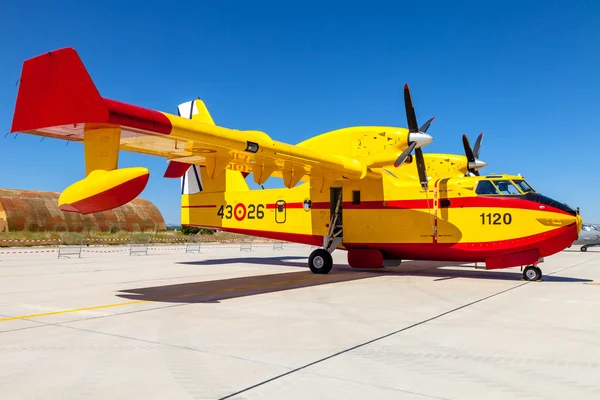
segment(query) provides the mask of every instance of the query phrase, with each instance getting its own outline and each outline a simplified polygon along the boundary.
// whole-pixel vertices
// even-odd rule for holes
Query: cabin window
[[[480,180],[478,184],[476,189],[476,193],[479,195],[496,195],[500,194],[495,186],[493,185],[491,181],[484,180]]]
[[[503,195],[518,195],[522,194],[512,182],[508,180],[496,180],[498,181],[493,181],[495,185],[498,189]]]
[[[360,204],[360,191],[353,191],[352,194],[352,204],[356,205]]]

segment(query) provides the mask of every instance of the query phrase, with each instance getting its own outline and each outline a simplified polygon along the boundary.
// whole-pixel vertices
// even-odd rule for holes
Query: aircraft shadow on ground
[[[236,263],[288,266],[303,268],[305,271],[258,275],[225,279],[121,290],[116,296],[126,299],[173,303],[213,303],[228,299],[316,286],[388,276],[413,276],[437,278],[433,282],[440,282],[452,279],[477,279],[519,281],[522,277],[521,272],[509,271],[494,271],[474,270],[472,264],[456,263],[440,262],[419,261],[407,262],[400,267],[389,267],[376,270],[365,270],[353,269],[346,265],[336,264],[331,272],[325,275],[314,274],[309,271],[305,261],[300,257],[286,256],[282,257],[246,257],[183,262],[179,264],[196,265],[222,265]],[[542,277],[542,282],[567,282],[576,283],[591,282],[591,280],[548,275]],[[440,267],[457,267],[457,269],[444,269]],[[460,268],[467,266],[471,269]]]

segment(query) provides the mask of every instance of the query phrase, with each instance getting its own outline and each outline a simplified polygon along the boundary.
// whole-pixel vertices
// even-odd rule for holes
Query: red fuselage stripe
[[[577,224],[573,224],[542,233],[519,238],[489,242],[430,243],[354,243],[344,242],[345,249],[378,249],[391,258],[418,260],[476,262],[483,262],[486,258],[507,255],[534,249],[538,249],[541,257],[546,257],[561,251],[577,238]],[[215,229],[260,237],[318,246],[322,246],[323,237],[318,235],[298,234],[294,233],[211,226],[202,226],[204,228]]]

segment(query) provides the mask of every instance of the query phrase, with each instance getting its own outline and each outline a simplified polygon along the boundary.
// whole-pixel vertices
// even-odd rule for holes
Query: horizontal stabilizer
[[[181,178],[191,166],[190,164],[180,162],[176,161],[170,161],[164,175],[165,178]]]

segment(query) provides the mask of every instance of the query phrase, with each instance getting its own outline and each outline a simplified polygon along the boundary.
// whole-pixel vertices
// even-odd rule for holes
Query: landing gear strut
[[[541,269],[538,267],[534,265],[529,265],[531,266],[526,267],[523,272],[523,278],[528,281],[536,281],[541,279],[542,273]]]
[[[308,262],[310,270],[315,274],[326,274],[330,272],[332,268],[333,264],[332,256],[327,250],[319,248],[313,251],[310,256]]]
[[[331,270],[333,266],[333,261],[331,253],[342,243],[342,228],[341,217],[342,195],[341,189],[332,189],[331,199],[337,198],[334,210],[332,209],[329,227],[327,235],[323,239],[323,248],[319,248],[313,251],[309,257],[308,264],[311,271],[315,274],[328,274]]]

